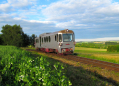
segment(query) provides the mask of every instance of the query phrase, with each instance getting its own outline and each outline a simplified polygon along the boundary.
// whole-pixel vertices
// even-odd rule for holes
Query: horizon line
[[[119,37],[106,37],[102,38],[98,38],[86,39],[75,39],[76,42],[83,41],[119,41]]]

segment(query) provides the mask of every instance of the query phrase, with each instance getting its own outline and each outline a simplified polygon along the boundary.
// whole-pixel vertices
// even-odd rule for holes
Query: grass
[[[91,48],[79,47],[75,47],[75,49],[74,53],[77,53],[79,55],[77,56],[84,57],[98,60],[105,61],[113,63],[115,63],[119,64],[119,53],[117,52],[107,52],[106,49],[101,49]]]
[[[109,71],[105,69],[97,68],[99,67],[94,67],[90,65],[83,64],[81,63],[68,60],[54,56],[44,53],[32,51],[32,53],[34,56],[37,55],[41,55],[49,57],[51,57],[47,60],[51,62],[51,63],[55,62],[59,62],[63,64],[64,64],[64,66],[67,71],[66,70],[66,75],[70,80],[72,82],[72,86],[117,86],[119,85],[118,81],[119,83],[119,73],[113,71]]]
[[[0,46],[0,86],[44,86],[68,86],[72,84],[66,76],[65,70],[63,65],[59,63],[55,62],[52,63],[47,59],[48,57],[40,55],[38,56],[33,56],[31,53],[16,47],[12,46]]]

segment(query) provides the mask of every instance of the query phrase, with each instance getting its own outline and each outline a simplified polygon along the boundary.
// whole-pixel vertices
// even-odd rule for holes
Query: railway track
[[[47,53],[51,55],[56,56],[70,60],[77,61],[75,62],[80,62],[86,64],[88,64],[94,66],[99,67],[103,69],[113,70],[114,71],[119,72],[119,64],[112,63],[103,61],[96,60],[83,57],[81,57],[73,55],[58,55],[54,53]],[[33,51],[45,53],[45,52],[33,50],[31,49],[25,49],[28,51]]]

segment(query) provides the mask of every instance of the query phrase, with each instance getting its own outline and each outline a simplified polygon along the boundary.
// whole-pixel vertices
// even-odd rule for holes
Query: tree
[[[0,33],[0,45],[4,44],[3,43],[3,41]]]
[[[32,36],[30,38],[30,45],[34,46],[35,38],[38,37],[34,35],[36,34],[32,34]]]
[[[29,35],[23,33],[22,36],[23,45],[21,46],[25,47],[29,45],[30,43],[30,39]]]
[[[23,41],[22,40],[22,33],[23,33],[22,29],[20,25],[16,25],[16,24],[12,26],[7,24],[8,25],[3,26],[1,31],[3,34],[1,36],[5,45],[13,45],[18,47],[22,46]]]

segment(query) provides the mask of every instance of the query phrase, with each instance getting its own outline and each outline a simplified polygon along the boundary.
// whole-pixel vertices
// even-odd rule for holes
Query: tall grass
[[[34,56],[30,53],[24,50],[22,50],[16,47],[12,46],[0,46],[0,85],[5,86],[25,86],[23,85],[30,86],[44,86],[42,85],[49,86],[67,86],[71,85],[71,83],[67,77],[65,76],[65,72],[63,72],[64,68],[60,63],[56,63],[52,65],[51,64],[51,63],[47,61],[47,57],[44,57],[42,56],[34,58]]]

